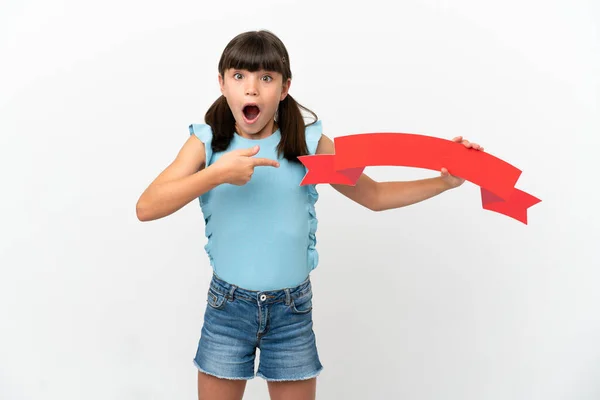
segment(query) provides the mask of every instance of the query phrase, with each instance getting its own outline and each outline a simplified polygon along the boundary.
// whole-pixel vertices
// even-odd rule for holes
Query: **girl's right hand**
[[[225,154],[217,161],[213,164],[213,168],[218,169],[222,177],[223,183],[228,183],[240,186],[244,185],[250,181],[255,167],[260,166],[265,166],[280,167],[277,161],[265,158],[254,158],[253,156],[257,154],[259,150],[259,146],[257,145],[251,148],[234,150]]]

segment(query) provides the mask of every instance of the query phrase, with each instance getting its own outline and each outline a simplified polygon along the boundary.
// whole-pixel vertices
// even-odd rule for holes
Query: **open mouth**
[[[252,103],[244,105],[243,109],[242,109],[246,124],[247,123],[251,123],[255,122],[260,114],[260,110],[258,106],[255,104]]]

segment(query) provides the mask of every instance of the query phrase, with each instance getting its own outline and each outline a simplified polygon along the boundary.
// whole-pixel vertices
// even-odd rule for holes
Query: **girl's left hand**
[[[442,168],[441,173],[441,177],[444,182],[451,188],[455,188],[463,184],[465,180],[459,177],[451,175],[446,168]],[[483,147],[476,143],[469,142],[468,140],[462,138],[462,136],[458,136],[453,139],[453,141],[458,143],[462,143],[465,147],[480,151],[482,151],[485,149]]]

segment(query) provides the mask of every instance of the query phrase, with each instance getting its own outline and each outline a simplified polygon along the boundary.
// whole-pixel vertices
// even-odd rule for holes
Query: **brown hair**
[[[285,47],[281,40],[271,32],[264,30],[241,33],[233,38],[224,49],[218,65],[219,74],[224,78],[224,71],[230,68],[243,69],[253,72],[261,69],[282,73],[283,83],[292,78],[289,56]],[[308,154],[305,136],[305,125],[301,109],[307,111],[314,117],[314,121],[306,126],[310,125],[318,120],[317,115],[313,112],[295,101],[288,92],[284,100],[280,102],[276,114],[276,120],[281,133],[281,140],[277,147],[278,154],[293,162],[300,162],[296,157]],[[222,94],[209,108],[205,115],[205,122],[211,126],[213,132],[212,147],[213,152],[226,150],[234,136],[235,128],[235,120],[225,98]]]

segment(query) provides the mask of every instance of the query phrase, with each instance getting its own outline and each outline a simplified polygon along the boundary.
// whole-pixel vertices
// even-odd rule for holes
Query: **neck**
[[[235,125],[235,129],[238,134],[243,137],[248,139],[252,139],[256,140],[261,139],[268,137],[274,133],[278,129],[278,125],[276,121],[270,120],[260,131],[253,134],[249,134],[240,129],[237,123]]]

